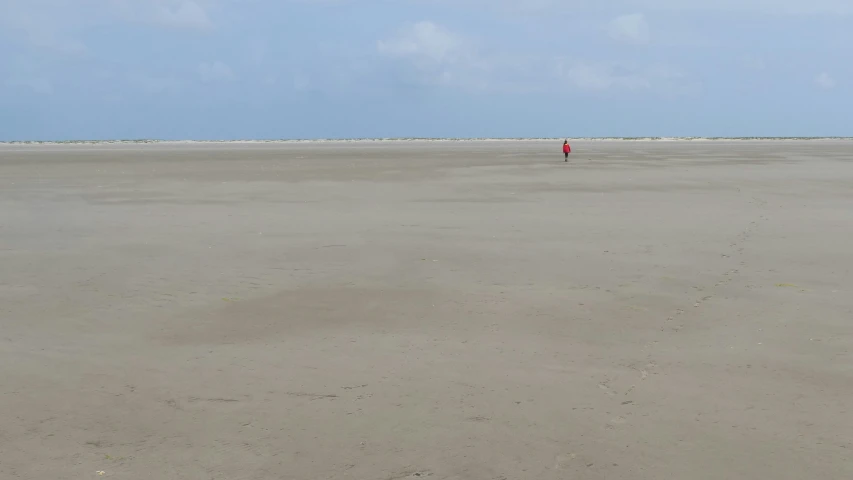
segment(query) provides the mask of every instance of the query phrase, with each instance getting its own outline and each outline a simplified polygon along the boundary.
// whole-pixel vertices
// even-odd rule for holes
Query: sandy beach
[[[782,480],[853,479],[853,141],[578,142],[564,164],[559,141],[245,144],[0,145],[0,479],[337,479],[370,480],[433,479]]]

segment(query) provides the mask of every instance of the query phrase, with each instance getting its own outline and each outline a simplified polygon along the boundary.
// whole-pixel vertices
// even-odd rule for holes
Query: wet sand
[[[0,146],[0,479],[409,479],[836,479],[853,478],[853,142],[764,142],[592,142],[575,144],[570,164],[563,163],[559,143],[525,142],[202,145]]]

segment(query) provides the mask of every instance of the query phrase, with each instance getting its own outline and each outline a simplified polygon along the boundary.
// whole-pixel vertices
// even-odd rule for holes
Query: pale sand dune
[[[121,479],[476,479],[761,479],[853,479],[853,142],[594,142],[573,144],[571,163],[563,163],[559,143],[483,142],[475,143],[228,145],[0,146],[0,479],[79,479],[103,477]]]

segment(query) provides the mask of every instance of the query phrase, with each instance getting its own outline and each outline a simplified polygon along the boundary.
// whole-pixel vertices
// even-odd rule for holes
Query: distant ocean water
[[[484,142],[551,141],[560,141],[565,140],[591,142],[604,141],[663,142],[707,141],[810,141],[833,140],[853,140],[853,137],[560,137],[556,138],[366,138],[344,139],[302,139],[240,140],[169,140],[147,139],[115,140],[80,140],[58,141],[10,141],[0,142],[1,145],[69,145],[154,144],[208,144],[212,143],[231,144],[280,144],[303,143],[364,143],[387,142]]]

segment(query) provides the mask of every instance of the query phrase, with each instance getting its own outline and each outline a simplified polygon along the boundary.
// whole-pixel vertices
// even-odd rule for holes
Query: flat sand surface
[[[758,142],[578,142],[568,165],[562,158],[560,143],[522,142],[0,146],[0,479],[409,479],[843,480],[853,476],[853,141]]]

